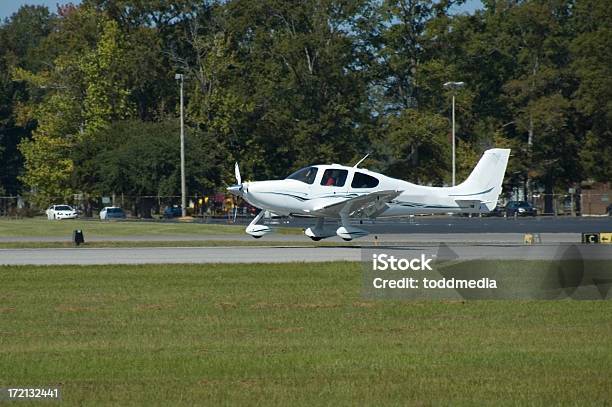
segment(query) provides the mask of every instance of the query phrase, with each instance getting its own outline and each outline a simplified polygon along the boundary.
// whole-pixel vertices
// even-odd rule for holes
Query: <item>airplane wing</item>
[[[379,212],[384,208],[388,202],[394,199],[403,192],[399,191],[385,190],[387,191],[378,191],[337,202],[325,204],[312,209],[309,213],[329,217],[339,217],[345,214],[349,216],[359,213],[370,216]]]

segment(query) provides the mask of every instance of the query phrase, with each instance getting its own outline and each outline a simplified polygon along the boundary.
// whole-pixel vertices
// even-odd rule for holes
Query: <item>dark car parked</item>
[[[535,208],[529,203],[525,201],[510,201],[506,206],[506,216],[537,216],[537,209]]]
[[[497,204],[495,208],[491,211],[488,213],[483,214],[483,216],[494,217],[503,217],[505,212],[505,209],[503,205]]]
[[[163,213],[163,217],[169,219],[169,218],[180,217],[182,216],[182,209],[181,207],[177,205],[172,205],[174,206],[168,206],[164,209]]]

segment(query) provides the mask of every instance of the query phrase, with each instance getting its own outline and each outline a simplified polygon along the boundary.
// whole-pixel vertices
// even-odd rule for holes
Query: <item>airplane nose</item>
[[[233,185],[227,188],[228,192],[236,196],[241,196],[242,194],[243,188],[242,184],[238,185]]]

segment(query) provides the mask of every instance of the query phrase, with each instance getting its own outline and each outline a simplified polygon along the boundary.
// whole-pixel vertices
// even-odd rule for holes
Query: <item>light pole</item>
[[[186,191],[185,168],[185,153],[184,130],[184,124],[183,109],[184,105],[183,100],[183,90],[184,74],[175,74],[175,80],[180,80],[180,155],[181,177],[181,201],[182,217],[186,217]]]
[[[443,84],[445,88],[453,90],[452,99],[452,186],[455,186],[456,172],[456,161],[455,157],[456,153],[456,148],[455,125],[455,94],[456,94],[455,90],[463,87],[466,84],[463,82],[447,82]]]

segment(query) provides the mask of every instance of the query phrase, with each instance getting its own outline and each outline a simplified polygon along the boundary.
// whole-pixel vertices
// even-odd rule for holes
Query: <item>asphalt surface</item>
[[[423,253],[433,257],[443,250],[447,253],[449,249],[462,260],[477,259],[550,260],[559,258],[570,245],[547,244],[535,245],[513,245],[467,244],[445,245],[442,250],[439,244],[424,245],[400,246],[326,247],[294,247],[290,246],[260,247],[156,248],[90,248],[46,249],[0,249],[0,265],[99,265],[122,264],[170,264],[193,263],[197,264],[216,263],[274,263],[297,262],[348,261],[360,261],[363,255],[366,259],[371,257],[371,250],[383,252],[390,250],[401,250],[407,258],[419,256]],[[612,245],[581,245],[573,247],[578,247],[584,258],[612,260]]]
[[[455,243],[522,243],[524,239],[524,233],[413,233],[408,234],[382,233],[383,234],[372,234],[354,241],[358,243],[377,243],[381,244],[398,243],[438,243],[442,242]],[[156,235],[101,236],[89,235],[85,229],[85,242],[110,242],[123,243],[127,246],[131,242],[204,242],[211,241],[220,242],[227,241],[229,246],[234,241],[256,243],[254,238],[246,234],[206,234],[202,235],[186,234]],[[63,242],[68,243],[72,242],[72,235],[48,236],[39,237],[35,236],[21,237],[0,237],[0,242]],[[280,244],[311,243],[310,239],[302,234],[285,234],[271,233],[261,238],[261,241],[276,242]],[[539,235],[542,243],[579,243],[581,239],[581,233],[544,233]],[[325,239],[325,242],[344,243],[341,238],[335,236]]]
[[[352,223],[374,234],[443,233],[571,233],[596,232],[612,232],[612,217],[608,216],[578,217],[548,216],[507,218],[501,217],[489,217],[431,216],[415,216],[402,218],[367,220],[362,223],[354,219]],[[315,220],[307,218],[283,218],[266,223],[278,227],[292,227],[305,228],[315,225]],[[205,221],[201,219],[195,218],[193,223],[222,224],[227,224],[227,218],[210,218]],[[178,219],[148,220],[138,220],[138,222],[145,222],[178,223]],[[238,218],[236,222],[238,224],[246,226],[253,218]],[[81,219],[99,223],[99,219]],[[327,221],[328,225],[336,225],[337,221]],[[127,220],[131,223],[136,220]]]
[[[372,222],[365,220],[363,224],[353,223],[373,234],[407,234],[416,233],[437,234],[460,233],[570,233],[597,232],[612,232],[612,217],[520,217],[516,218],[490,217],[449,217],[415,216],[416,217],[397,219],[383,219]],[[312,220],[304,219],[294,219],[288,226],[308,227],[312,224]]]
[[[540,233],[543,242],[579,242],[581,233],[602,232],[612,232],[612,217],[556,217],[510,218],[484,217],[483,218],[416,216],[411,218],[359,222],[354,220],[353,224],[369,232],[370,236],[364,241],[407,242],[435,242],[446,241],[517,243],[522,242],[524,233]],[[219,240],[254,240],[250,236],[243,234],[193,234],[110,236],[98,236],[89,234],[85,226],[84,231],[86,241],[196,241]],[[0,242],[24,242],[71,241],[72,235],[63,236],[30,236],[24,237],[0,236]],[[268,224],[274,228],[294,227],[306,228],[314,224],[313,219],[295,218],[288,223],[283,221],[274,221]],[[285,242],[306,240],[305,236],[298,234],[287,235],[271,233],[262,238],[269,241]],[[225,220],[216,219],[211,223],[225,223]],[[239,220],[240,224],[247,225],[248,219]],[[338,222],[327,222],[331,227],[336,226]],[[340,242],[340,238],[334,237],[329,240]],[[165,220],[160,222],[168,223],[173,221]],[[95,222],[100,220],[90,220]]]
[[[554,258],[559,248],[559,243],[580,243],[581,232],[612,232],[612,220],[608,217],[586,218],[472,218],[450,217],[414,217],[401,220],[379,220],[375,222],[355,223],[372,234],[353,242],[366,247],[404,246],[406,250],[415,250],[421,253],[435,254],[441,242],[449,244],[464,258],[515,259],[533,258],[544,259]],[[296,242],[310,243],[309,239],[300,234],[290,235],[271,233],[261,239],[279,243],[272,247],[216,247],[86,248],[25,249],[0,249],[0,264],[6,265],[91,264],[222,263],[282,262],[357,261],[361,258],[361,247],[296,247]],[[197,240],[256,241],[246,234],[217,235],[208,234],[194,235],[116,236],[90,236],[85,229],[85,241],[192,241]],[[70,241],[72,236],[40,237],[0,237],[0,242],[21,241]],[[524,233],[539,233],[543,244],[530,246],[522,245]],[[313,223],[310,219],[295,219],[288,224],[281,222],[270,226],[281,228],[287,226],[307,227]],[[598,249],[598,253],[611,253],[611,245]],[[325,240],[340,243],[338,236]]]

